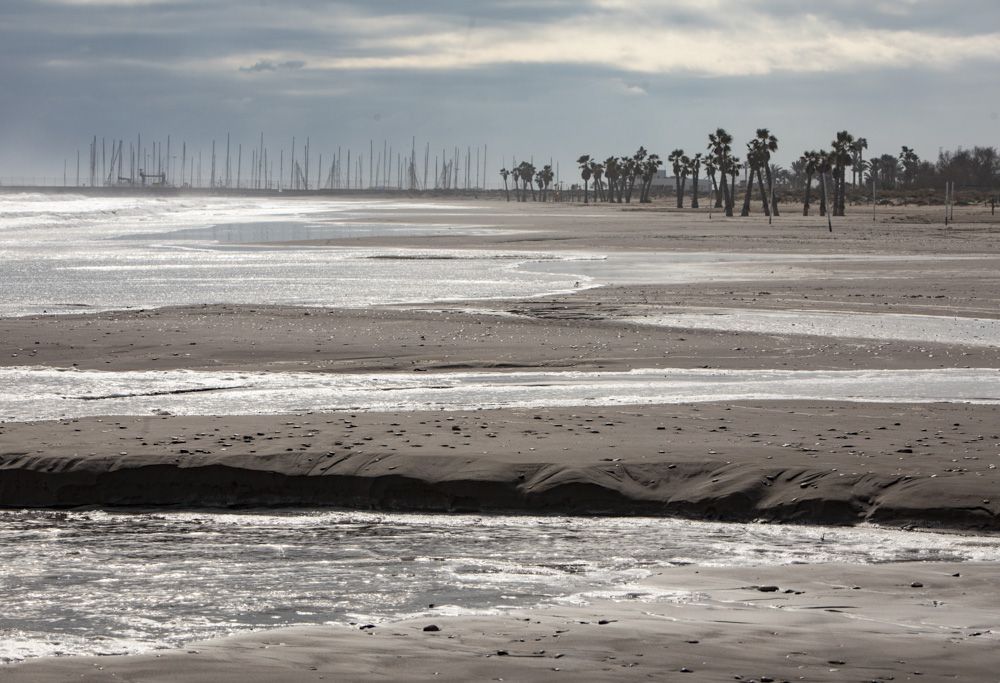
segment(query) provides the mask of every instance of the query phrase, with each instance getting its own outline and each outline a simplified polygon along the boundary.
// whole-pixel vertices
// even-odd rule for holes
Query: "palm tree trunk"
[[[635,175],[631,175],[629,183],[628,190],[626,194],[626,203],[631,203],[631,199],[634,188],[636,177]]]
[[[766,178],[769,195],[768,195],[771,206],[771,215],[776,217],[779,216],[778,203],[773,188],[774,181],[769,164],[765,164]]]
[[[696,209],[700,208],[699,205],[698,190],[699,192],[699,181],[700,169],[697,169],[694,174],[693,179],[691,208]]]
[[[504,178],[505,191],[506,197],[506,201],[508,202],[510,201],[510,197],[507,178]]]
[[[842,168],[840,181],[841,187],[840,195],[839,212],[837,215],[844,216],[846,208],[846,169]]]
[[[681,183],[681,179],[679,175],[675,175],[675,203],[677,209],[683,208],[682,190]]]
[[[768,195],[765,188],[763,174],[758,166],[756,170],[757,184],[761,195],[762,205],[762,209],[765,216],[769,216],[770,214]]]
[[[750,209],[752,198],[752,194],[755,171],[755,167],[750,167],[747,181],[744,201],[741,213],[742,218],[750,215]]]
[[[711,175],[711,179],[713,187],[714,199],[714,208],[723,208],[723,194],[716,179],[716,175],[714,171]],[[724,174],[723,176],[723,184],[725,184]]]
[[[726,199],[726,205],[725,209],[727,217],[732,217],[734,213],[734,209],[736,193],[736,187],[737,173],[735,172],[731,174],[731,179],[727,181],[729,190]]]
[[[841,187],[839,183],[840,173],[840,168],[835,166],[831,175],[832,175],[833,195],[830,207],[828,207],[833,216],[838,216],[840,200],[839,200]]]
[[[584,178],[584,203],[587,204],[589,203],[588,190],[588,180]]]
[[[820,174],[820,216],[826,216],[828,208],[827,205],[827,188],[822,171]]]
[[[809,216],[810,211],[812,182],[812,174],[807,174],[807,179],[805,191],[805,196],[803,208],[803,216]]]

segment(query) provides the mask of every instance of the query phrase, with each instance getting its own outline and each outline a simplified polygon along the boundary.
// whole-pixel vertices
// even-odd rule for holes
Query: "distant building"
[[[652,187],[668,187],[672,189],[676,187],[675,182],[675,176],[668,176],[666,170],[662,169],[657,171],[652,182]],[[701,193],[710,192],[712,189],[712,183],[710,178],[706,177],[703,169],[699,182],[699,189]],[[692,178],[688,177],[685,187],[685,192],[689,192],[692,187]]]

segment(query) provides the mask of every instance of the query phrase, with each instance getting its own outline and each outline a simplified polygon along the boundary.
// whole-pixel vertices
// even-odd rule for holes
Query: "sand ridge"
[[[108,417],[0,425],[0,498],[6,506],[155,505],[188,506],[333,505],[383,509],[459,511],[522,510],[581,513],[668,514],[734,521],[763,520],[842,524],[873,521],[889,524],[1000,530],[1000,434],[996,430],[994,406],[943,404],[884,406],[853,403],[747,402],[656,406],[207,417]]]

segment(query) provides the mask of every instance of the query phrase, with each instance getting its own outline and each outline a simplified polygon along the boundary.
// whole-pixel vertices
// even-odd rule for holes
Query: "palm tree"
[[[851,148],[855,141],[855,137],[845,130],[837,133],[835,139],[832,143],[832,157],[834,193],[832,210],[834,216],[843,216],[845,212],[846,178],[846,167],[854,163]]]
[[[508,184],[508,177],[510,176],[510,172],[507,168],[502,168],[499,173],[503,178],[506,196],[506,201],[509,202],[510,198]]]
[[[903,168],[903,179],[905,184],[910,185],[914,182],[920,162],[920,159],[913,149],[906,146],[902,146],[899,158]]]
[[[532,163],[523,160],[518,166],[516,170],[520,178],[522,185],[530,190],[532,198],[532,201],[537,201],[534,188],[533,181],[536,169]]]
[[[640,193],[640,203],[651,203],[650,193],[652,182],[659,168],[663,162],[657,154],[651,154],[643,161],[641,175],[643,182]]]
[[[760,176],[760,166],[762,158],[761,141],[756,138],[747,143],[747,157],[746,166],[748,170],[743,207],[741,211],[741,217],[746,217],[750,215],[750,211],[752,199],[752,194],[755,175]],[[766,196],[764,199],[766,211]]]
[[[819,175],[820,187],[820,216],[826,216],[829,210],[828,203],[828,196],[826,178],[830,173],[833,166],[833,155],[825,150],[817,152],[816,161],[816,170]]]
[[[699,209],[699,192],[700,172],[703,154],[697,153],[691,158],[690,169],[692,177],[692,195],[691,208],[695,209]]]
[[[866,138],[862,137],[858,137],[850,147],[852,155],[852,184],[856,187],[863,178],[863,174],[865,163],[863,156],[863,152],[868,148],[868,142]]]
[[[730,218],[733,214],[733,197],[735,193],[735,176],[738,172],[737,164],[731,163],[732,159],[731,155],[733,138],[724,128],[718,128],[715,132],[709,134],[709,143],[708,148],[714,157],[716,165],[722,176],[722,198],[726,216]],[[733,187],[731,192],[726,176],[733,175]]]
[[[590,155],[583,155],[578,158],[577,163],[580,169],[584,187],[585,204],[589,203],[588,192],[588,184],[592,175],[592,171],[590,163],[591,159]]]
[[[767,203],[767,197],[771,197],[770,206],[770,213],[764,211],[768,215],[779,216],[777,202],[773,192],[774,184],[774,180],[771,173],[770,164],[771,153],[778,151],[778,139],[765,128],[761,128],[756,130],[756,137],[761,143],[761,163],[764,167],[766,178],[768,195],[764,198]],[[760,172],[758,168],[758,178]]]
[[[641,175],[643,168],[643,163],[646,159],[648,155],[648,150],[641,146],[631,157],[627,166],[629,174],[629,182],[625,199],[626,203],[630,203],[636,179]]]
[[[603,183],[604,168],[602,164],[596,161],[591,161],[590,163],[594,189],[595,203],[599,198],[603,201],[605,197]]]
[[[616,192],[618,188],[620,173],[620,167],[618,157],[610,156],[603,162],[604,170],[604,175],[608,183],[608,201],[615,202]],[[620,203],[621,195],[619,191],[618,195]]]
[[[817,169],[819,174],[821,190],[821,207],[820,214],[827,216],[828,229],[832,234],[832,225],[831,214],[834,213],[828,205],[827,175],[829,176],[835,164],[834,158],[835,154],[832,152],[821,151],[818,158]]]
[[[737,180],[741,167],[740,158],[733,156],[727,158],[727,169],[730,176],[729,199],[726,208],[726,216],[730,218],[733,214]]]
[[[710,154],[705,157],[704,164],[706,172],[710,179],[712,184],[714,199],[714,208],[722,208],[722,195],[716,177],[718,169],[717,163],[715,157]]]
[[[877,159],[878,172],[882,187],[889,188],[895,188],[899,177],[899,170],[900,162],[899,158],[890,154],[884,154]]]
[[[803,207],[803,216],[809,216],[810,210],[812,184],[813,178],[817,171],[819,158],[819,152],[813,151],[806,151],[800,159],[806,179],[805,184],[805,195]]]
[[[871,183],[873,181],[884,185],[884,183],[881,179],[880,166],[880,157],[873,157],[865,162],[865,166],[868,171],[867,183]]]
[[[630,157],[622,156],[617,159],[617,166],[619,178],[618,182],[617,203],[622,203],[631,178],[634,173],[634,162]]]
[[[548,188],[554,179],[554,173],[551,164],[546,164],[538,173],[536,177],[541,179],[540,188],[542,191],[542,200],[543,202],[547,201]]]
[[[683,149],[677,149],[673,150],[668,157],[674,176],[675,182],[676,208],[683,208],[683,197],[682,176],[684,161],[687,158]]]

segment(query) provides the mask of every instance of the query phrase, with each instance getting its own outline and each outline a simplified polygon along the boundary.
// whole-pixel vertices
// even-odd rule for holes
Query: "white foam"
[[[411,616],[495,614],[507,609],[559,602],[581,604],[607,599],[646,602],[699,600],[699,594],[667,591],[641,585],[656,570],[686,562],[710,566],[765,566],[795,563],[916,561],[1000,561],[1000,537],[898,531],[868,526],[854,528],[712,523],[660,518],[554,517],[519,515],[437,515],[308,510],[222,513],[214,512],[0,511],[0,574],[4,582],[4,630],[0,631],[0,661],[60,654],[126,654],[257,629],[307,624],[377,623]]]
[[[237,415],[335,411],[460,410],[480,408],[649,404],[759,400],[813,400],[904,403],[955,402],[1000,404],[1000,370],[987,368],[906,370],[808,371],[770,370],[644,369],[625,372],[460,372],[417,374],[358,374],[173,371],[102,372],[35,367],[0,368],[0,386],[13,389],[0,393],[0,420],[36,420],[103,415],[146,415],[168,413],[182,415]]]

